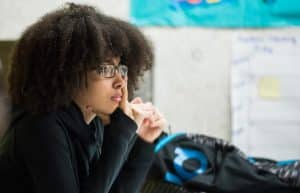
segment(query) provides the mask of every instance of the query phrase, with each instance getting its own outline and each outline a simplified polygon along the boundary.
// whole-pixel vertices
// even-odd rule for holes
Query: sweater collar
[[[89,124],[85,123],[84,117],[80,109],[77,105],[76,103],[72,102],[69,106],[62,109],[59,113],[59,116],[63,119],[61,119],[67,127],[67,128],[72,135],[73,135],[81,141],[85,143],[87,143],[91,140],[95,138],[95,129],[94,120]]]

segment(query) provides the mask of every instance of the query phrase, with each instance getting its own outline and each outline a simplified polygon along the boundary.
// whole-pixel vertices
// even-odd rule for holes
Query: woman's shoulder
[[[16,138],[28,141],[28,140],[32,140],[37,137],[42,139],[45,138],[47,139],[52,136],[63,136],[64,134],[63,127],[59,122],[57,116],[58,112],[50,112],[37,114],[26,111],[23,109],[19,107],[13,107],[12,109],[10,122],[8,130],[15,131]]]
[[[0,145],[3,152],[7,151],[12,152],[14,148],[19,152],[27,151],[32,151],[40,146],[46,148],[45,146],[54,146],[57,144],[67,144],[68,139],[62,126],[58,123],[55,112],[48,113],[38,114],[31,113],[21,108],[13,106],[11,112],[10,124],[2,139]]]
[[[52,127],[57,125],[57,120],[56,116],[57,112],[56,112],[38,113],[40,114],[30,112],[25,110],[24,109],[17,106],[13,106],[11,112],[11,114],[9,128],[17,128],[15,127],[29,128]]]

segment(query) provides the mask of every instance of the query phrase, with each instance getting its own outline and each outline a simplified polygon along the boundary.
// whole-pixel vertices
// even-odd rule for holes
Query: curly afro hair
[[[132,96],[134,90],[138,88],[138,81],[143,76],[144,72],[152,67],[153,63],[153,53],[151,45],[138,28],[128,23],[118,19],[104,15],[91,6],[69,3],[65,7],[49,13],[45,15],[37,22],[27,28],[15,46],[12,53],[8,76],[8,89],[12,104],[19,105],[28,110],[34,112],[47,112],[55,110],[61,107],[68,106],[71,102],[71,97],[75,90],[83,84],[87,86],[87,72],[96,68],[105,60],[107,55],[120,56],[122,64],[128,65],[128,84],[129,96]]]

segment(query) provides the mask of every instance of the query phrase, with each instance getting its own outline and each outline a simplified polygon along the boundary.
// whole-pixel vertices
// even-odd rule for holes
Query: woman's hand
[[[154,108],[152,105],[146,105],[142,103],[135,103],[134,100],[130,104],[128,101],[128,92],[127,87],[124,87],[122,90],[123,95],[120,103],[120,107],[126,115],[130,117],[131,119],[135,121],[139,129],[145,119],[150,117],[153,113],[155,109]]]
[[[142,124],[138,127],[137,132],[138,135],[144,140],[150,143],[151,143],[160,136],[164,127],[165,127],[167,122],[163,115],[159,111],[158,109],[154,107],[151,103],[143,103],[143,102],[140,98],[136,98],[130,103],[133,105],[140,105],[145,108],[151,108],[151,115],[144,118]]]
[[[150,103],[143,103],[143,101],[138,97],[134,99],[129,103],[128,100],[128,91],[126,86],[122,90],[123,95],[121,100],[120,107],[126,115],[136,122],[137,126],[138,126],[137,133],[142,139],[150,143],[151,143],[160,136],[164,127],[165,127],[167,122],[161,112]]]

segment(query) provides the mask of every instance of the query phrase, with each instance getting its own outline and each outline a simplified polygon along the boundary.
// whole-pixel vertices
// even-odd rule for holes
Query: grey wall
[[[230,70],[231,46],[231,36],[235,30],[226,30],[195,28],[169,28],[144,28],[143,30],[148,37],[152,40],[155,47],[156,58],[152,76],[153,76],[153,84],[146,83],[146,93],[145,97],[152,100],[165,115],[172,126],[173,132],[182,131],[202,133],[226,139],[230,139],[231,130],[230,101]],[[17,1],[15,0],[1,0],[0,5],[0,40],[13,39],[17,38],[25,27],[47,11],[62,5],[63,1],[53,0],[44,1],[38,0]],[[77,2],[87,2],[98,7],[106,13],[127,20],[129,16],[129,0],[90,0],[88,1],[74,1]],[[279,30],[246,30],[252,33],[266,33]],[[289,33],[300,33],[299,27],[294,29],[283,29]],[[150,79],[151,75],[147,74],[146,81]],[[148,92],[152,88],[152,97]]]

